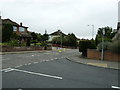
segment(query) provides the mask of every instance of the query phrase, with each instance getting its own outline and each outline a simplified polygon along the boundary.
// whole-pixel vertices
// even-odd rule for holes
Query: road
[[[2,72],[3,82],[3,88],[110,88],[113,86],[118,86],[118,70],[103,68],[86,65],[72,62],[66,59],[66,57],[70,57],[68,56],[79,54],[78,50],[68,50],[61,52],[53,51],[43,52],[39,53],[39,52],[19,54],[11,54],[3,55],[3,68]]]

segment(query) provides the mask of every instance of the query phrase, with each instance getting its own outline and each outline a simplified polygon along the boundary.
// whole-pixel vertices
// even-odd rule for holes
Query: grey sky
[[[12,20],[17,22],[18,23],[23,22],[23,24],[29,27],[29,31],[31,31],[38,32],[43,34],[45,31],[46,28],[49,34],[57,30],[57,28],[61,29],[65,34],[74,32],[73,33],[80,38],[91,38],[92,36],[92,26],[90,27],[86,26],[89,24],[94,24],[95,26],[94,34],[95,32],[96,34],[98,27],[110,26],[114,28],[116,28],[118,19],[118,1],[120,0],[0,0],[0,10],[2,13],[2,18],[9,18]]]

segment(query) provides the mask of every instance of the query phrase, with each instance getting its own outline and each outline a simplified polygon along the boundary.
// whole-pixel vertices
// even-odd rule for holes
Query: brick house
[[[14,32],[20,37],[18,39],[20,43],[21,43],[25,42],[27,46],[30,46],[30,44],[28,45],[27,43],[31,41],[29,40],[33,37],[29,34],[28,27],[22,25],[22,23],[19,24],[9,19],[2,19],[2,25],[7,24],[11,24],[13,27],[13,32]]]

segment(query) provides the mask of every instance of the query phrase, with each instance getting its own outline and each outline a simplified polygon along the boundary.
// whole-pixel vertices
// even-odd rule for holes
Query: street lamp
[[[92,40],[94,37],[94,25],[89,25],[87,26],[92,26]]]
[[[103,28],[102,33],[103,33],[102,36],[102,49],[101,56],[101,60],[104,60],[104,40],[105,30]]]
[[[61,49],[62,47],[62,32],[60,30],[60,34],[61,42]]]

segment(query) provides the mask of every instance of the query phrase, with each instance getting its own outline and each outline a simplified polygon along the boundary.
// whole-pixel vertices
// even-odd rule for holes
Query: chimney
[[[21,21],[20,26],[22,26],[22,22]]]

